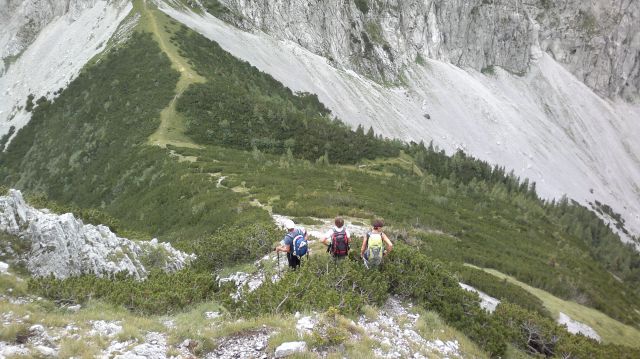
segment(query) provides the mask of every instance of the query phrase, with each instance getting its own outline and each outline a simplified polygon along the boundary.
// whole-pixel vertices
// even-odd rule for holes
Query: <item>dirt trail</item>
[[[178,49],[169,41],[169,35],[159,24],[159,16],[165,16],[154,9],[148,7],[147,1],[143,1],[142,12],[148,23],[149,27],[161,49],[168,57],[172,63],[172,67],[180,73],[180,77],[176,86],[175,92],[176,94],[168,106],[162,110],[160,115],[161,123],[158,129],[149,138],[148,143],[154,145],[165,147],[170,144],[175,146],[193,148],[202,148],[191,141],[185,134],[185,125],[184,120],[181,115],[176,112],[176,102],[184,92],[191,84],[199,83],[203,83],[207,80],[198,74],[188,63],[187,61],[178,54]]]

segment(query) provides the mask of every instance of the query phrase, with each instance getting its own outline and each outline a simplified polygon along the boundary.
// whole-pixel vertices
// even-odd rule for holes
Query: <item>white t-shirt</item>
[[[324,238],[327,239],[327,238],[330,239],[333,237],[334,230],[336,232],[340,232],[344,229],[345,229],[346,235],[349,238],[351,238],[350,232],[345,227],[341,227],[339,228],[334,226],[334,228],[326,232]]]

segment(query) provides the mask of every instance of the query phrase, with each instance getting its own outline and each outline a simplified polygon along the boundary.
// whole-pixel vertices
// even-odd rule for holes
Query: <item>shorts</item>
[[[297,268],[300,266],[300,258],[290,253],[287,253],[287,258],[289,266],[290,267],[295,270]]]

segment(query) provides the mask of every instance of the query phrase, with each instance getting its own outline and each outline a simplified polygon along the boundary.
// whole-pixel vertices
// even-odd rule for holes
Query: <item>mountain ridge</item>
[[[539,66],[536,42],[558,60],[560,52],[572,52],[584,36],[602,37],[603,29],[591,29],[587,33],[574,24],[572,35],[558,43],[544,25],[536,39],[536,23],[552,17],[560,24],[566,12],[593,13],[593,20],[605,19],[602,26],[607,29],[615,24],[611,19],[618,18],[601,10],[605,5],[578,6],[570,2],[560,7],[553,1],[521,6],[510,1],[504,3],[452,3],[441,7],[438,1],[417,5],[409,2],[400,6],[370,4],[364,13],[354,2],[337,5],[333,12],[339,16],[336,28],[325,23],[329,17],[318,16],[323,4],[308,9],[295,2],[290,9],[278,2],[263,8],[259,3],[241,5],[234,1],[222,1],[233,13],[226,19],[257,32],[262,28],[276,38],[293,40],[320,54],[329,60],[309,59],[308,54],[295,49],[293,42],[268,45],[271,40],[263,36],[254,47],[267,46],[259,56],[239,50],[233,53],[253,63],[295,90],[316,93],[339,118],[354,127],[370,125],[385,136],[416,141],[432,141],[450,154],[461,148],[479,158],[514,169],[517,175],[538,182],[540,193],[547,198],[560,198],[564,194],[588,206],[596,201],[609,205],[622,215],[632,233],[640,233],[640,188],[635,184],[640,171],[640,150],[632,139],[640,135],[640,126],[632,119],[640,116],[640,105],[617,100],[597,99],[585,89],[576,97],[570,88],[576,86],[567,76],[564,81],[570,86],[562,90],[568,94],[553,93],[554,89],[523,88],[528,81],[499,70],[500,65],[529,79]],[[61,56],[36,42],[0,78],[0,87],[5,89],[0,103],[0,134],[7,145],[18,130],[31,118],[29,112],[23,108],[28,95],[52,97],[91,58],[105,47],[79,55],[79,49],[103,45],[131,9],[129,1],[72,1],[67,7],[53,6],[37,25],[62,22],[50,17],[62,11],[69,11],[64,21],[81,26],[82,20],[105,26],[104,39],[94,39],[73,49],[64,59],[75,58],[64,67],[54,61]],[[449,12],[460,6],[461,26],[493,14],[511,25],[507,29],[517,35],[516,47],[499,51],[470,50],[456,62],[472,66],[462,72],[428,56],[449,61],[448,45],[441,44],[444,37],[454,38],[439,28]],[[633,20],[638,2],[612,1],[611,8],[620,13],[620,41],[604,41],[619,51],[624,41],[632,51],[635,41]],[[391,82],[383,87],[348,69],[392,69]],[[313,20],[284,33],[280,25],[283,18],[296,19],[303,15]],[[633,56],[625,53],[620,59],[624,74],[615,75],[618,79],[636,73]],[[586,62],[579,58],[593,58],[595,51],[588,46],[578,50],[571,62]],[[342,36],[351,27],[345,19],[354,18],[358,44]],[[318,28],[336,29],[322,44],[317,44]],[[513,64],[484,56],[516,53]],[[614,145],[611,149],[591,149],[594,143],[604,140]],[[43,61],[53,67],[39,66],[35,72],[28,70],[34,61]],[[365,34],[370,40],[370,56],[360,56],[367,46],[363,45]],[[392,20],[401,18],[409,22],[412,13],[420,24],[410,25]],[[399,29],[410,28],[418,37],[413,41]],[[169,3],[182,12],[190,8],[179,1]],[[447,94],[448,84],[454,78],[460,87]],[[515,98],[509,94],[534,92],[529,98]],[[347,60],[361,58],[370,64],[360,66]],[[229,50],[235,46],[219,36],[217,39]],[[430,44],[416,53],[417,44],[423,40]],[[604,70],[582,72],[600,77]],[[519,127],[539,137],[527,138]],[[412,80],[396,89],[394,82]],[[567,147],[560,144],[571,143],[570,154],[564,154]],[[630,242],[633,238],[622,231],[620,235]],[[159,2],[161,9],[177,11]],[[535,92],[548,92],[549,96],[537,96]],[[202,15],[202,8],[196,2],[195,9]],[[551,97],[561,96],[566,105]],[[231,37],[229,30],[216,30]],[[365,46],[348,56],[344,53]],[[556,148],[550,153],[546,147],[551,144]],[[296,75],[281,68],[296,69]],[[24,82],[25,72],[33,74]],[[576,99],[589,99],[572,105]],[[496,34],[485,35],[485,42]],[[41,43],[52,41],[42,36]],[[543,55],[542,62],[552,64]],[[31,2],[23,2],[28,10]],[[612,156],[602,152],[612,150]],[[548,163],[558,161],[560,166]]]
[[[640,177],[639,147],[633,140],[635,134],[640,134],[640,125],[632,119],[640,116],[640,106],[600,98],[547,55],[541,54],[531,70],[521,77],[496,68],[494,75],[483,74],[434,60],[425,60],[425,65],[417,64],[406,70],[407,86],[386,88],[353,71],[333,67],[331,62],[290,41],[279,41],[261,32],[245,33],[207,14],[201,15],[167,6],[160,6],[161,10],[219,43],[226,50],[266,72],[296,91],[314,93],[336,116],[352,126],[372,127],[385,136],[411,141],[431,141],[451,154],[460,149],[492,163],[499,163],[515,170],[516,175],[536,182],[542,197],[559,199],[565,194],[586,206],[597,201],[611,205],[615,212],[622,214],[631,233],[640,233],[640,188],[634,185]],[[631,237],[621,232],[621,236],[628,242],[634,241]],[[593,147],[604,140],[609,147]]]
[[[30,122],[20,130],[1,157],[0,177],[4,183],[21,187],[45,202],[49,200],[80,209],[80,213],[106,213],[119,231],[136,231],[156,235],[179,249],[199,256],[189,268],[175,273],[152,273],[144,283],[120,276],[109,280],[89,275],[58,280],[32,278],[27,289],[12,277],[0,277],[2,286],[46,297],[45,312],[63,310],[48,300],[86,304],[88,297],[126,308],[131,312],[158,315],[187,311],[188,329],[176,336],[181,352],[165,347],[163,334],[150,336],[162,352],[177,356],[185,349],[196,355],[214,355],[215,345],[238,343],[233,336],[220,341],[199,318],[217,317],[200,311],[217,305],[243,326],[267,315],[291,317],[295,311],[318,310],[339,323],[343,321],[334,307],[345,315],[359,315],[379,308],[391,295],[409,296],[415,305],[439,312],[444,321],[471,337],[487,355],[501,355],[514,347],[524,351],[632,355],[635,349],[569,335],[531,293],[465,264],[495,269],[555,295],[597,309],[622,322],[638,328],[638,254],[620,240],[595,214],[566,198],[556,202],[539,199],[536,186],[501,167],[474,159],[460,150],[450,157],[431,145],[386,140],[360,125],[354,130],[334,119],[316,95],[295,92],[274,78],[222,49],[230,42],[249,38],[221,25],[219,35],[230,38],[219,45],[154,9],[146,14],[160,21],[150,30],[138,1],[130,19],[138,19],[127,39],[91,63],[55,99],[36,101]],[[338,267],[316,242],[319,252],[298,271],[283,273],[279,282],[264,284],[235,304],[229,295],[238,292],[234,285],[213,282],[214,275],[256,269],[267,277],[255,263],[261,258],[273,266],[277,257],[269,252],[284,233],[273,226],[272,213],[294,217],[299,225],[325,223],[341,212],[364,229],[371,218],[385,218],[385,232],[396,244],[381,271],[365,271],[356,251]],[[488,102],[484,110],[509,102],[506,89],[555,88],[572,93],[577,89],[589,100],[596,96],[553,60],[543,55],[541,73],[522,80],[496,66],[494,75],[469,72],[441,62],[426,59],[424,83],[439,84],[442,94],[474,84],[473,89],[502,102]],[[148,140],[162,123],[162,113],[176,101],[175,114],[183,117],[189,146],[154,146]],[[179,92],[180,70],[157,38],[158,32],[172,43],[179,57],[207,80]],[[265,59],[296,59],[316,65],[315,58],[297,46],[282,46],[270,39],[280,57],[249,41],[237,41]],[[458,284],[463,276],[484,292],[518,304],[499,304],[494,316],[478,307],[478,297],[462,290]],[[306,339],[313,350],[339,350],[341,338],[323,335],[323,323],[317,340]],[[522,319],[541,325],[540,341],[530,342],[520,329]],[[18,312],[14,296],[7,296],[0,303]],[[19,316],[7,319],[15,333],[21,333]],[[407,90],[391,88],[384,92],[407,98]],[[387,89],[363,78],[361,84],[383,91]],[[2,331],[12,344],[23,337]],[[433,122],[440,123],[442,113],[431,111]],[[596,203],[602,213],[613,213],[610,207]],[[130,343],[131,347],[143,340],[142,332]],[[384,110],[386,96],[375,97]],[[186,12],[194,20],[207,15]],[[376,346],[363,342],[367,354]],[[417,113],[427,121],[419,101]],[[507,117],[495,129],[507,128]],[[278,343],[287,332],[267,342]],[[99,342],[96,350],[112,350]],[[570,86],[562,86],[564,77],[571,79]],[[294,65],[285,69],[299,76]],[[635,345],[619,337],[621,345]],[[356,236],[354,246],[358,249],[361,239]],[[557,82],[548,81],[547,77],[560,77]],[[581,126],[567,127],[577,133]],[[439,328],[431,321],[426,328]],[[514,100],[511,115],[518,109]]]

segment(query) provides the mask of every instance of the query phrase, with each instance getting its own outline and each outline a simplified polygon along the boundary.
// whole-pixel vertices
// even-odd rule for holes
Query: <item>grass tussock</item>
[[[59,357],[64,358],[71,358],[71,357],[83,359],[91,359],[96,357],[100,352],[100,348],[97,343],[93,341],[85,340],[80,340],[68,338],[62,340],[60,344],[60,348],[58,353]]]

